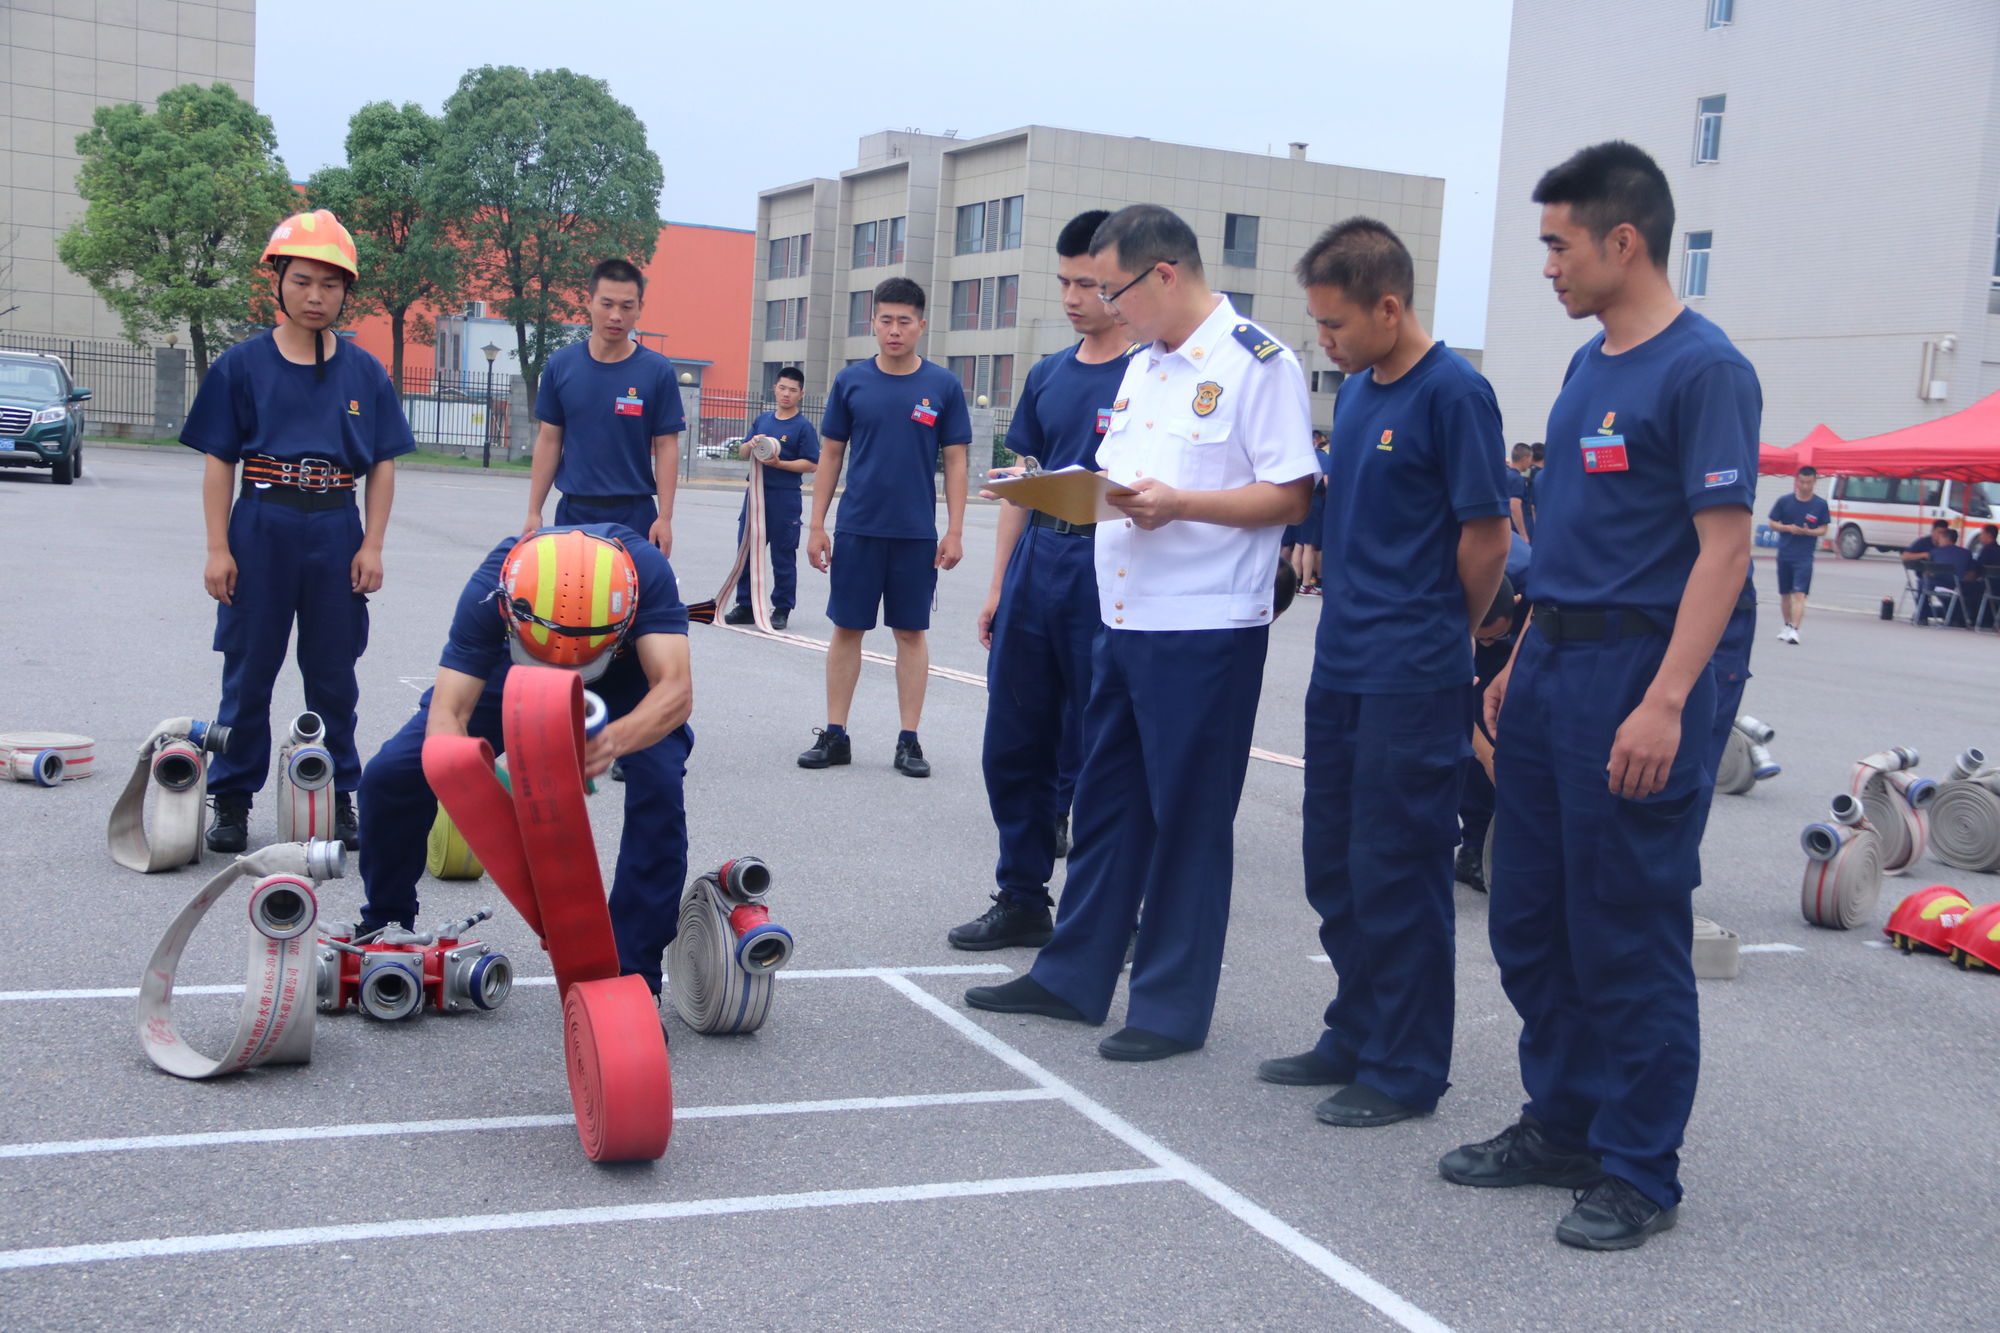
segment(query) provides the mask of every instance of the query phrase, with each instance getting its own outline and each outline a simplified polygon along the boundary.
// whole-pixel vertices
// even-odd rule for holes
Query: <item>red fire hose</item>
[[[580,676],[548,667],[513,666],[503,693],[503,725],[512,792],[495,776],[493,750],[484,740],[433,734],[423,746],[423,770],[436,795],[498,887],[544,941],[562,998],[566,1061],[580,1141],[590,1161],[658,1159],[667,1147],[673,1124],[669,1056],[653,996],[637,976],[621,976],[585,801],[582,771],[584,705]]]

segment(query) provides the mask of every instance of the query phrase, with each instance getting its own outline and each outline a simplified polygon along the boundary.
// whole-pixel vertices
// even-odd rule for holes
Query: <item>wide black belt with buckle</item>
[[[355,504],[355,474],[329,460],[321,458],[282,460],[262,455],[251,455],[243,460],[241,495],[308,511],[339,509]]]
[[[1032,510],[1030,514],[1030,525],[1049,529],[1061,535],[1074,535],[1093,536],[1097,523],[1075,524],[1038,510]]]
[[[1532,625],[1551,644],[1663,635],[1671,633],[1673,616],[1629,608],[1564,608],[1552,604],[1536,603],[1533,608]]]

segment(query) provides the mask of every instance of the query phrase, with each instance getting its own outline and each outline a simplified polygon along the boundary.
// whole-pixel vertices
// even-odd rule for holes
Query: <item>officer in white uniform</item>
[[[1293,353],[1207,288],[1194,233],[1176,214],[1155,205],[1134,205],[1105,220],[1090,244],[1101,294],[1144,347],[1130,359],[1097,460],[1112,479],[1139,492],[1112,501],[1127,517],[1098,524],[1095,563],[1104,633],[1096,645],[1068,876],[1052,938],[1026,977],[965,993],[971,1007],[1102,1024],[1136,923],[1138,927],[1126,1027],[1098,1045],[1109,1060],[1155,1060],[1200,1047],[1209,1027],[1223,952],[1233,867],[1232,835],[1262,682],[1281,530],[1306,517],[1317,467],[1304,376]]]

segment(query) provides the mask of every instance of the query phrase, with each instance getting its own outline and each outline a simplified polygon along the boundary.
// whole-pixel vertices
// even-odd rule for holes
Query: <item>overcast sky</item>
[[[1508,36],[1509,0],[1418,0],[1361,6],[1334,0],[1167,0],[1124,6],[1042,0],[970,5],[733,3],[690,5],[678,0],[494,0],[446,7],[382,0],[344,0],[337,5],[260,4],[255,96],[276,125],[283,160],[295,179],[341,161],[348,116],[368,100],[416,101],[435,114],[466,70],[486,63],[566,68],[602,79],[643,121],[666,174],[660,213],[668,220],[752,228],[758,190],[852,167],[857,138],[878,129],[911,127],[970,138],[1030,123],[1283,155],[1288,141],[1306,140],[1312,160],[1444,177],[1446,189],[1437,335],[1459,346],[1482,346]]]

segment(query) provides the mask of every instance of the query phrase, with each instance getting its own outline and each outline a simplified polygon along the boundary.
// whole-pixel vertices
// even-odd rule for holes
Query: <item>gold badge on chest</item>
[[[1224,390],[1222,385],[1213,381],[1204,381],[1197,385],[1196,391],[1192,404],[1192,409],[1197,416],[1205,417],[1213,413]]]

